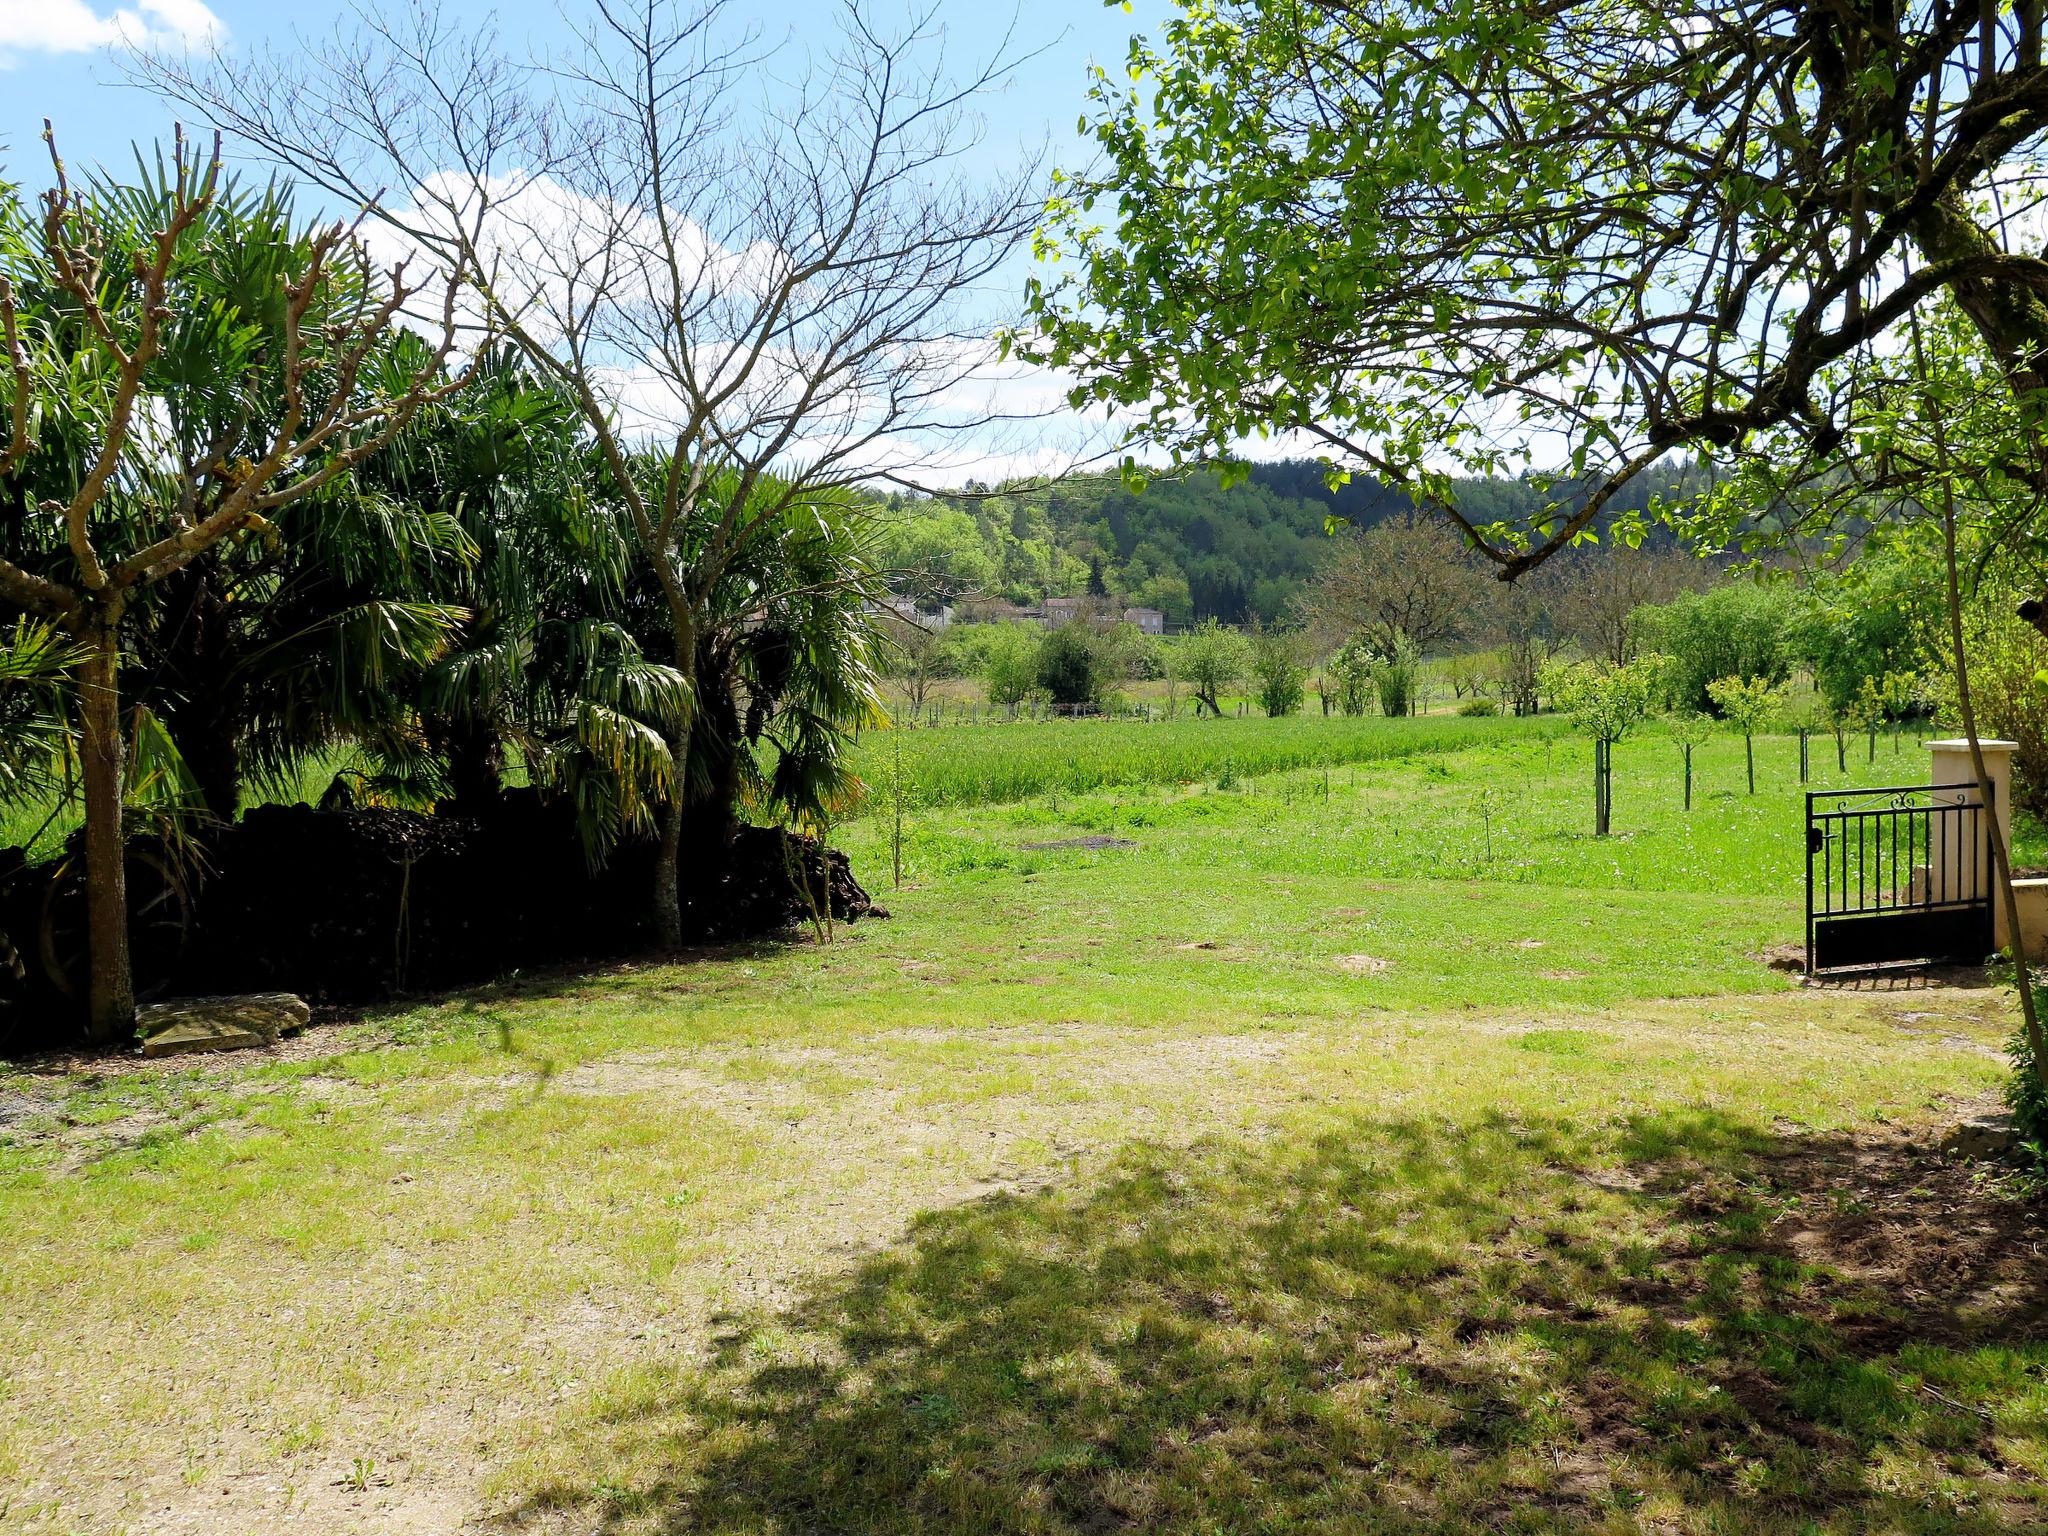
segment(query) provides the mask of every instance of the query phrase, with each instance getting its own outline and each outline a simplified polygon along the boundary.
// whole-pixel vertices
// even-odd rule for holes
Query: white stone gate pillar
[[[1993,884],[1993,862],[1979,840],[1972,839],[1961,846],[1947,846],[1937,851],[1929,874],[1934,890],[1988,897],[1993,914],[1994,944],[2002,951],[2012,942],[2005,907]],[[1958,804],[1978,804],[1977,779],[1967,738],[1928,741],[1932,771],[1931,784],[1938,786],[1958,786]],[[2018,744],[2007,740],[1979,740],[1986,775],[1993,787],[1993,814],[2003,846],[2011,851],[2011,763]]]

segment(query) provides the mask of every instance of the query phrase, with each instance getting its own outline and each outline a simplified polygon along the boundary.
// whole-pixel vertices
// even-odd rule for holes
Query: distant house
[[[1126,607],[1122,614],[1123,622],[1133,625],[1143,634],[1155,636],[1163,635],[1165,631],[1165,617],[1162,610],[1144,607]]]
[[[921,607],[914,597],[898,594],[891,594],[885,598],[878,611],[886,611],[905,623],[915,625],[927,631],[936,631],[946,629],[954,620],[954,609],[948,605],[932,610]]]
[[[1089,599],[1062,597],[1058,598],[1047,598],[1042,605],[1042,621],[1046,629],[1058,629],[1066,626],[1086,611]]]

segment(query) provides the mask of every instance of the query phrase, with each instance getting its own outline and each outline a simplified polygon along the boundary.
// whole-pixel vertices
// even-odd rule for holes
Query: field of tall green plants
[[[855,768],[872,789],[872,807],[892,803],[900,776],[902,802],[908,806],[968,805],[1004,802],[1052,793],[1080,793],[1123,785],[1182,783],[1408,757],[1562,732],[1562,722],[1489,718],[1355,718],[1302,715],[1273,719],[1259,717],[1132,722],[1083,719],[881,731],[864,734],[855,752]]]

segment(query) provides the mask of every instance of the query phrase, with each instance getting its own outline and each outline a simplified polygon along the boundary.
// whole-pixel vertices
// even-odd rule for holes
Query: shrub
[[[1482,697],[1467,698],[1458,706],[1457,713],[1463,717],[1490,717],[1498,715],[1499,707],[1496,701]]]
[[[990,704],[1000,706],[1014,706],[1023,703],[1037,685],[1039,666],[1039,634],[1033,627],[1012,623],[987,627],[991,630],[980,642],[981,668]]]
[[[1036,683],[1056,705],[1071,708],[1094,706],[1102,690],[1100,660],[1097,649],[1085,627],[1078,622],[1045,632],[1039,644],[1036,661]]]
[[[1370,673],[1383,714],[1391,718],[1409,714],[1413,700],[1420,666],[1420,651],[1403,635],[1396,635],[1390,648],[1376,655],[1370,665]]]
[[[1350,718],[1366,715],[1370,705],[1372,689],[1372,657],[1369,649],[1361,638],[1353,636],[1330,659],[1328,669],[1334,684],[1333,691],[1342,712]]]
[[[1306,670],[1298,660],[1298,642],[1294,636],[1268,632],[1257,635],[1253,642],[1252,668],[1261,705],[1267,715],[1275,718],[1296,713],[1305,698]]]
[[[1712,706],[1707,685],[1720,678],[1760,679],[1771,685],[1784,681],[1794,660],[1787,638],[1802,598],[1790,586],[1739,581],[1637,611],[1634,621],[1643,648],[1669,657],[1666,679],[1670,703],[1678,709],[1703,710]]]

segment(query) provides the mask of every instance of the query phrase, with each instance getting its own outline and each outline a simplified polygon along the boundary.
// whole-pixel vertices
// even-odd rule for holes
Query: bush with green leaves
[[[1087,627],[1077,621],[1045,632],[1037,648],[1035,683],[1054,704],[1070,710],[1093,708],[1103,692],[1100,654]]]
[[[1397,634],[1388,646],[1377,651],[1370,664],[1370,675],[1383,714],[1391,718],[1411,713],[1420,672],[1421,656],[1419,649],[1404,635]]]
[[[1459,704],[1456,711],[1459,716],[1468,718],[1497,716],[1500,712],[1498,703],[1493,699],[1482,697],[1466,698]]]
[[[1260,704],[1268,717],[1276,718],[1293,714],[1299,710],[1305,698],[1307,672],[1299,658],[1300,644],[1298,636],[1282,632],[1265,631],[1256,635],[1251,642],[1253,675]]]
[[[1364,716],[1369,710],[1373,688],[1373,657],[1370,649],[1361,638],[1354,636],[1336,651],[1328,662],[1327,671],[1332,684],[1332,692],[1342,713],[1350,717]]]
[[[1702,711],[1713,706],[1707,685],[1722,677],[1759,678],[1775,685],[1788,677],[1795,659],[1787,637],[1802,600],[1798,591],[1786,584],[1737,581],[1638,610],[1633,621],[1643,648],[1670,658],[1666,678],[1673,707]]]

